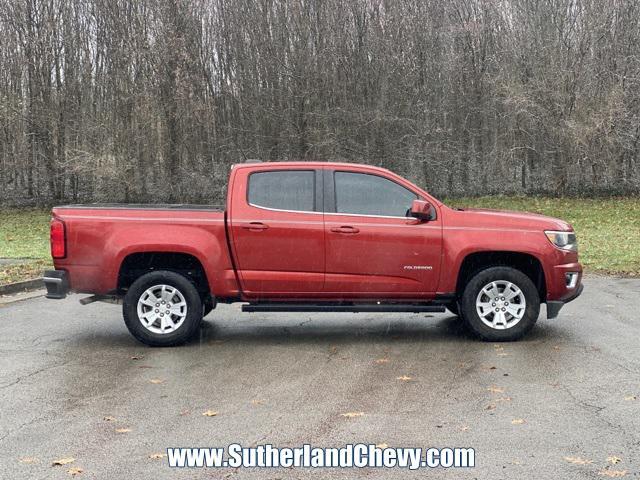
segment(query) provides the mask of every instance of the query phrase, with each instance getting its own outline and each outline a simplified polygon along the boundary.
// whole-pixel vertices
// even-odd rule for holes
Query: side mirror
[[[431,220],[432,216],[432,205],[428,202],[424,200],[417,199],[413,200],[410,212],[411,216],[421,220]]]

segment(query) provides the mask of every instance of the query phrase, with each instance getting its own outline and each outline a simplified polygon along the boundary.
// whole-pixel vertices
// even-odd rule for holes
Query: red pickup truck
[[[556,317],[561,307],[581,294],[582,267],[578,261],[576,237],[571,225],[561,220],[533,214],[485,210],[450,208],[410,182],[385,169],[365,165],[334,163],[291,162],[240,164],[231,168],[226,209],[191,205],[73,205],[54,208],[51,223],[51,250],[55,269],[44,273],[49,298],[64,298],[69,291],[94,294],[80,302],[105,301],[122,302],[125,322],[133,336],[146,344],[159,346],[179,344],[194,336],[203,317],[219,303],[244,302],[243,311],[444,312],[446,308],[459,317],[480,337],[494,342],[520,339],[537,321],[541,302],[546,302],[547,318]]]

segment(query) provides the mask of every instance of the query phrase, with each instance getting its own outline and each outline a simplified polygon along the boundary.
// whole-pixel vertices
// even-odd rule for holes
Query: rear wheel
[[[212,299],[210,295],[209,295],[202,297],[203,313],[203,317],[206,317],[215,307],[215,303]]]
[[[126,326],[134,337],[145,344],[152,346],[170,346],[183,343],[190,339],[196,332],[203,315],[203,307],[200,296],[196,288],[188,279],[181,275],[171,271],[157,271],[140,276],[131,286],[124,298],[123,307],[123,314]]]
[[[465,287],[460,304],[462,317],[473,332],[485,340],[492,341],[512,341],[521,338],[535,325],[539,314],[540,302],[538,291],[529,277],[517,269],[506,267],[491,267],[481,271],[472,277]]]

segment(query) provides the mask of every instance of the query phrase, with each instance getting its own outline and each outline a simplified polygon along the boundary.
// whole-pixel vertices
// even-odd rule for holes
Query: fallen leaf
[[[55,459],[52,463],[52,466],[60,466],[65,465],[71,463],[75,461],[75,458],[71,457],[67,457],[56,460]]]
[[[487,390],[492,393],[504,393],[504,389],[499,387],[494,386],[487,388]]]
[[[338,350],[339,349],[335,346],[333,346],[329,348],[329,353],[332,355],[336,354]]]
[[[465,426],[467,425],[463,426],[459,429],[464,432],[465,432],[469,430],[469,426]]]
[[[608,462],[612,464],[616,464],[622,461],[623,460],[619,457],[615,456],[609,456],[607,459]]]
[[[77,467],[73,467],[66,472],[72,476],[75,476],[80,474],[83,473],[84,470],[81,468]]]
[[[408,381],[412,381],[413,379],[413,377],[405,375],[398,377],[395,378],[398,380],[407,382]]]
[[[627,470],[613,470],[603,469],[598,472],[599,475],[613,478],[617,478],[621,477],[626,476],[627,472]]]
[[[118,428],[114,430],[116,431],[114,432],[119,433],[126,433],[131,432],[131,429],[129,428]]]
[[[388,448],[388,444],[386,443],[382,443],[380,444],[376,444],[376,447],[380,449],[384,449]]]
[[[377,364],[384,364],[389,362],[390,361],[389,358],[378,358],[380,359],[376,359],[375,362]]]
[[[103,420],[108,422],[115,421],[115,417],[111,416],[105,416],[103,419]]]
[[[637,399],[637,396],[635,395],[627,395],[629,396],[625,396],[624,399],[626,401],[633,401]]]
[[[524,419],[514,419],[510,422],[514,425],[520,425],[526,423]]]
[[[568,462],[568,463],[584,465],[593,463],[593,461],[592,460],[584,459],[580,457],[564,457],[564,460]]]
[[[557,345],[552,348],[555,350],[560,350],[560,346],[558,345]]]
[[[19,462],[25,464],[30,464],[37,463],[39,462],[38,458],[34,457],[24,457],[19,459]]]
[[[213,410],[207,410],[201,415],[209,417],[213,417],[218,415],[218,412]]]
[[[255,399],[251,401],[251,404],[255,406],[263,405],[265,401],[261,399]]]
[[[150,383],[155,384],[161,384],[166,380],[160,379],[155,378],[150,380]]]
[[[164,453],[155,453],[149,455],[148,458],[153,459],[161,459],[168,456]]]
[[[494,410],[496,407],[496,405],[490,404],[484,409],[487,410]]]
[[[349,412],[341,414],[341,416],[348,418],[351,418],[364,416],[364,412]]]
[[[144,358],[144,355],[134,355],[130,357],[132,360],[139,360]]]

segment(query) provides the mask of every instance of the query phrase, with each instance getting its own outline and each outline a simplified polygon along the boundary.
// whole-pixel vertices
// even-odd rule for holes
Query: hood
[[[539,214],[517,211],[498,210],[475,208],[466,208],[461,210],[449,209],[452,215],[448,215],[448,226],[454,226],[500,228],[531,230],[548,230],[571,231],[573,230],[572,226],[567,222],[563,220]]]

